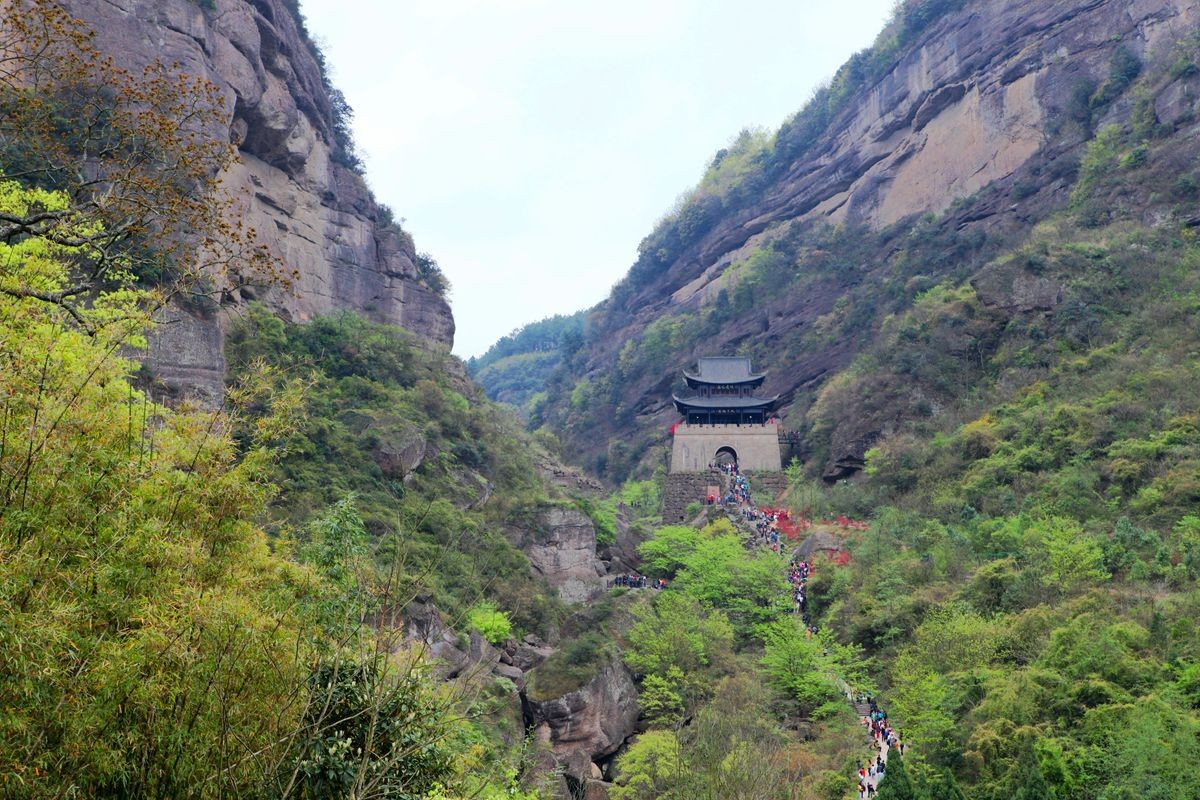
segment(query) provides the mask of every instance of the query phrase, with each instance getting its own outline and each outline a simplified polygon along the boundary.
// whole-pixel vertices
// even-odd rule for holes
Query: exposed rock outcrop
[[[409,604],[404,613],[406,640],[426,648],[425,655],[438,666],[441,677],[451,680],[468,670],[493,673],[511,679],[523,692],[526,673],[534,669],[554,653],[554,649],[533,634],[527,635],[520,641],[511,641],[500,647],[493,646],[476,631],[460,635],[444,622],[438,608],[430,603],[418,600]]]
[[[792,552],[791,560],[813,561],[820,555],[827,557],[834,557],[846,548],[844,536],[839,535],[830,527],[823,527],[815,530]]]
[[[606,563],[608,574],[623,574],[640,572],[642,560],[637,548],[645,540],[647,533],[634,528],[630,523],[630,511],[623,503],[618,506],[615,537],[611,544],[598,548],[600,558]]]
[[[424,461],[427,445],[427,441],[421,430],[408,421],[398,417],[388,417],[371,421],[366,430],[373,435],[374,445],[371,452],[373,458],[388,479],[403,479],[416,470]]]
[[[314,50],[285,0],[105,0],[64,0],[63,6],[96,28],[96,45],[123,67],[137,69],[158,58],[182,72],[211,80],[222,89],[228,124],[212,136],[239,143],[240,159],[221,179],[238,200],[245,221],[298,278],[290,289],[274,288],[259,298],[294,321],[342,309],[354,310],[376,321],[404,326],[434,345],[450,346],[455,326],[447,302],[418,281],[412,238],[391,224],[360,176],[338,161],[333,106]],[[158,378],[185,385],[211,399],[220,396],[223,377],[221,315],[206,319],[175,311],[174,326],[164,326],[149,356]],[[249,295],[227,298],[232,304],[250,299]]]
[[[1014,268],[1010,265],[997,265],[970,282],[984,306],[997,307],[1011,312],[1051,311],[1063,302],[1064,287],[1060,282],[1043,277],[1029,274],[1023,270]]]
[[[594,523],[580,510],[568,507],[549,507],[542,512],[538,530],[530,533],[530,537],[523,547],[535,572],[544,577],[566,602],[584,602],[603,589],[606,571],[596,552],[596,539]]]
[[[606,494],[603,484],[590,475],[568,465],[564,464],[557,459],[548,456],[537,461],[536,467],[542,479],[551,484],[569,492],[581,492],[586,495],[598,497]]]
[[[677,287],[688,283],[698,270],[728,262],[752,238],[776,223],[819,218],[833,222],[864,222],[880,228],[914,214],[945,211],[954,201],[1015,173],[1049,142],[1048,121],[1063,114],[1082,78],[1098,83],[1106,78],[1113,51],[1120,45],[1142,58],[1167,46],[1200,23],[1200,3],[1195,0],[1049,0],[992,0],[970,3],[965,11],[950,15],[926,32],[919,45],[902,54],[898,62],[832,123],[816,148],[797,162],[751,207],[726,219],[668,270]],[[698,288],[674,300],[686,302]]]
[[[567,775],[578,781],[592,781],[601,777],[596,764],[614,754],[635,731],[638,716],[637,689],[630,670],[621,661],[612,661],[582,688],[555,699],[529,703],[529,711],[535,734],[550,745],[552,753]]]

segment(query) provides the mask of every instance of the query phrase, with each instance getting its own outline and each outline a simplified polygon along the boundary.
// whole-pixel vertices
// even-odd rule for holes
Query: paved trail
[[[858,786],[858,797],[862,800],[873,795],[886,773],[886,764],[890,749],[887,735],[873,734],[870,718],[873,709],[868,702],[839,676],[834,677],[857,714],[872,742],[872,748],[869,758],[862,767],[866,773],[856,773],[854,777]],[[747,535],[747,546],[770,549],[768,542],[745,516],[749,511],[753,519],[761,519],[758,510],[754,505],[749,491],[736,492],[737,480],[735,475],[722,473],[722,498],[733,494],[736,498],[733,507],[737,513],[729,514],[735,525]],[[811,574],[812,564],[807,564],[804,577],[795,580],[792,565],[788,569],[789,585],[806,594],[807,577]],[[875,770],[877,759],[882,762],[884,768]]]

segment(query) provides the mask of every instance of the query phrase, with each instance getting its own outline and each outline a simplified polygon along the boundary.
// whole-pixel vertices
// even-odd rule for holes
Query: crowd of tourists
[[[649,588],[659,590],[667,589],[667,581],[661,578],[652,580],[646,576],[634,573],[632,574],[623,574],[615,576],[608,582],[608,588],[620,587],[625,588],[640,589]]]
[[[869,708],[869,715],[863,719],[863,723],[867,728],[879,748],[898,748],[903,755],[903,747],[896,732],[889,723],[887,712],[881,709],[871,695],[867,694],[864,699]]]
[[[894,747],[903,755],[904,746],[888,719],[887,712],[880,707],[873,696],[858,694],[847,688],[847,698],[858,707],[865,704],[869,712],[861,720],[876,750],[865,766],[860,759],[857,766],[858,800],[867,800],[875,795],[879,782],[885,774],[888,751]],[[751,533],[748,545],[767,547],[778,553],[780,546],[779,527],[786,519],[786,510],[758,509],[752,503],[748,481],[738,473],[736,465],[731,465],[728,473],[730,490],[725,497],[725,504],[736,504]],[[801,615],[809,639],[819,631],[810,619],[808,611],[807,582],[813,571],[813,563],[796,557],[789,563],[787,574],[793,612]]]
[[[736,465],[731,465],[728,491],[722,500],[722,505],[728,506],[746,504],[752,504],[748,478],[738,473]]]
[[[870,735],[876,751],[875,756],[864,766],[860,760],[858,764],[858,800],[866,800],[876,794],[879,781],[884,777],[886,770],[887,756],[890,750],[895,749],[903,756],[907,745],[899,739],[898,734],[889,722],[887,712],[879,707],[874,697],[869,694],[863,695],[859,694],[851,698],[859,706],[866,704],[868,708],[868,714],[861,719],[862,723]]]
[[[807,561],[799,560],[793,560],[789,566],[788,577],[793,595],[793,612],[803,615],[806,626],[808,622],[807,609],[806,586],[807,579],[811,572],[811,566]]]
[[[753,533],[747,544],[752,547],[765,547],[777,553],[782,549],[780,525],[789,523],[789,512],[783,509],[759,509],[754,505],[748,478],[740,473],[736,463],[726,464],[713,464],[712,466],[728,476],[726,491],[716,504],[722,506],[731,514],[740,513],[743,520]],[[709,495],[708,500],[710,505],[714,505],[714,498]]]

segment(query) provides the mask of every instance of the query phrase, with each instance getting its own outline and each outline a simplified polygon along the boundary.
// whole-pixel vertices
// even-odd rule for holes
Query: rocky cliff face
[[[1045,147],[1068,143],[1056,140],[1055,122],[1067,118],[1076,88],[1082,80],[1096,85],[1106,78],[1115,48],[1124,47],[1140,60],[1162,55],[1200,23],[1200,3],[1190,0],[993,0],[973,2],[930,28],[878,81],[862,90],[804,157],[791,164],[749,207],[721,219],[703,239],[680,256],[645,295],[635,295],[634,307],[656,294],[669,294],[668,305],[686,304],[714,294],[720,275],[769,229],[801,222],[862,223],[877,229],[920,214],[942,212],[991,183],[1013,177]],[[1129,112],[1127,104],[1112,108],[1113,120]],[[992,215],[1019,211],[992,209]]]
[[[608,760],[635,731],[638,718],[637,690],[631,671],[621,662],[613,660],[581,689],[551,700],[529,703],[529,714],[534,734],[539,741],[548,744],[555,760],[575,785],[586,784],[589,780],[602,781],[612,776],[605,775],[598,763]]]
[[[597,555],[595,526],[584,513],[574,508],[549,507],[541,512],[537,528],[525,534],[521,547],[526,553],[535,574],[545,578],[565,602],[574,603],[587,601],[602,591],[605,585],[607,570]]]
[[[1184,153],[1194,152],[1195,78],[1184,75],[1148,99],[1124,94],[1126,71],[1165,69],[1200,24],[1200,2],[1185,0],[971,0],[931,23],[903,47],[883,50],[890,60],[858,84],[827,121],[807,128],[785,123],[749,189],[720,196],[699,191],[679,215],[645,239],[638,263],[613,296],[590,313],[588,341],[551,380],[547,417],[581,459],[619,479],[635,468],[647,472],[656,464],[627,455],[662,440],[676,415],[669,401],[672,380],[700,354],[750,354],[769,375],[763,393],[782,394],[788,426],[800,430],[828,427],[829,451],[816,453],[828,479],[852,473],[881,430],[876,421],[862,427],[812,415],[810,406],[823,387],[871,341],[886,315],[901,312],[918,292],[945,279],[961,280],[984,268],[974,281],[989,305],[1015,313],[1053,308],[1063,300],[1062,288],[1032,275],[987,276],[988,261],[1068,202],[1082,153],[1093,133],[1107,125],[1146,124],[1147,107]],[[775,259],[757,273],[746,265],[766,251]],[[666,353],[655,358],[640,353],[655,346]],[[787,146],[802,153],[789,161]]]
[[[222,179],[243,210],[246,222],[298,278],[293,286],[223,298],[229,305],[260,298],[289,319],[301,320],[340,309],[354,310],[376,321],[400,325],[441,346],[451,345],[455,326],[447,302],[418,281],[413,241],[380,210],[361,176],[338,161],[333,108],[314,49],[298,23],[293,3],[277,0],[67,0],[62,4],[97,30],[97,45],[123,66],[136,69],[156,59],[216,83],[223,90],[228,126],[212,134],[239,143],[240,159]],[[153,347],[149,362],[159,376],[216,398],[220,393],[224,369],[220,318],[207,319],[176,311]]]

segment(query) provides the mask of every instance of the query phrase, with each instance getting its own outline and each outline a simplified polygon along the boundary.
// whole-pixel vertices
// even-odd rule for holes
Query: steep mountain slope
[[[976,276],[981,300],[998,312],[1049,312],[1070,301],[1070,291],[1048,277],[1017,272],[995,259],[1023,241],[1035,225],[1068,205],[1087,143],[1109,124],[1152,141],[1169,174],[1193,152],[1194,77],[1180,62],[1200,19],[1200,4],[1179,0],[1130,3],[1101,0],[966,2],[931,0],[905,3],[871,49],[854,56],[827,87],[772,137],[745,134],[715,157],[699,187],[641,243],[639,260],[611,297],[589,314],[585,343],[550,380],[544,419],[582,461],[616,479],[652,468],[663,455],[644,446],[664,441],[674,414],[667,401],[679,371],[703,353],[747,353],[770,372],[765,390],[785,396],[785,422],[804,433],[811,469],[832,479],[861,469],[866,449],[912,410],[896,407],[867,418],[812,406],[824,386],[878,336],[887,317],[906,311],[930,287]],[[1160,226],[1189,215],[1172,183],[1149,192],[1131,188],[1115,207],[1093,210]],[[959,345],[975,359],[986,358],[987,341],[972,341],[968,331]],[[929,396],[922,408],[943,408],[948,398]]]
[[[561,362],[563,351],[577,349],[582,340],[583,311],[568,316],[558,315],[527,325],[500,339],[481,356],[467,360],[467,368],[472,377],[480,384],[491,399],[516,406],[526,418],[545,397],[540,393],[549,376]]]
[[[601,744],[576,730],[567,743],[547,728],[545,746],[525,741],[538,716],[526,703],[525,682],[535,673],[549,703],[592,678],[592,661],[573,659],[569,680],[543,680],[537,669],[569,635],[572,610],[602,593],[614,548],[614,512],[603,509],[609,547],[597,553],[598,483],[560,464],[508,411],[488,402],[449,351],[453,328],[441,275],[365,189],[345,128],[348,113],[326,79],[293,3],[75,3],[80,23],[51,0],[31,0],[0,16],[0,176],[1,236],[0,349],[5,399],[0,531],[6,602],[14,586],[43,587],[3,606],[13,654],[36,642],[36,658],[6,660],[0,687],[5,706],[0,795],[28,797],[68,794],[164,796],[526,796],[517,779],[553,781],[556,756],[613,752],[634,729],[636,689],[624,668],[608,670],[626,687]],[[202,262],[204,251],[245,252],[219,213],[196,214],[173,226],[166,197],[190,209],[224,208],[207,200],[219,176],[234,199],[233,211],[296,279],[291,286],[259,286],[174,266]],[[146,373],[205,395],[212,407],[151,401]],[[85,529],[92,533],[90,553],[40,569],[40,552],[74,552]],[[170,190],[154,192],[153,176],[181,165]],[[177,297],[165,323],[151,320],[171,292]],[[240,162],[208,156],[240,142]],[[162,70],[137,69],[153,58],[179,59]],[[550,761],[542,776],[527,774],[538,753]],[[205,290],[225,294],[216,307]]]
[[[641,259],[612,297],[589,315],[585,342],[552,380],[544,418],[574,452],[615,479],[659,465],[673,412],[665,404],[675,375],[699,354],[742,352],[772,371],[766,389],[786,394],[786,422],[800,434],[803,469],[789,470],[789,513],[807,522],[840,515],[871,520],[833,537],[837,559],[820,557],[807,589],[806,621],[859,653],[905,740],[914,790],[892,796],[977,798],[1195,796],[1200,784],[1179,766],[1198,755],[1196,583],[1200,575],[1200,410],[1196,398],[1200,295],[1200,171],[1196,168],[1200,33],[1194,7],[1169,2],[969,3],[907,3],[874,50],[851,61],[830,87],[773,138],[747,133],[718,155],[693,196],[643,243]],[[793,178],[831,167],[830,153],[866,153],[874,140],[862,126],[859,146],[841,128],[864,115],[882,118],[878,101],[906,64],[936,68],[952,56],[973,63],[943,104],[928,99],[900,114],[901,138],[917,136],[971,98],[974,86],[1015,86],[1030,72],[1035,106],[1020,106],[1039,138],[1033,151],[993,175],[994,162],[959,158],[1004,117],[973,112],[956,117],[939,147],[931,140],[866,183],[874,156],[842,160],[842,187],[799,189]],[[666,574],[677,587],[681,573],[648,557],[684,549],[682,533],[657,531],[645,550],[650,575]],[[641,764],[651,740],[644,736],[619,765],[639,779],[655,774]],[[888,217],[890,193],[903,186],[912,215]],[[810,779],[805,796],[846,796],[853,786],[817,791]],[[806,156],[794,159],[798,128],[810,130]],[[980,19],[995,22],[972,44],[963,38]],[[1000,124],[996,154],[1021,131]],[[916,191],[925,175],[944,188],[928,196]],[[664,750],[679,752],[687,737],[664,735]],[[975,168],[991,176],[985,186],[969,184]],[[925,166],[900,180],[914,158]]]
[[[421,275],[412,238],[391,220],[391,212],[376,202],[356,168],[344,98],[326,81],[322,58],[303,28],[297,4],[279,0],[123,0],[117,3],[68,0],[63,7],[95,28],[97,46],[122,66],[136,72],[156,58],[174,66],[175,72],[203,77],[219,85],[227,113],[227,126],[210,134],[238,146],[240,159],[223,178],[246,223],[296,277],[292,287],[246,288],[219,298],[225,307],[260,298],[288,318],[299,321],[340,309],[352,310],[379,322],[400,325],[442,346],[452,343],[454,326],[448,303]],[[176,310],[170,325],[162,327],[149,361],[158,376],[214,399],[220,395],[224,372],[221,316]]]

